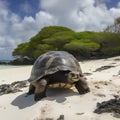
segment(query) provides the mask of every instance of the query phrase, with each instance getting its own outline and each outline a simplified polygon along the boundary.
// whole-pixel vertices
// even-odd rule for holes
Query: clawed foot
[[[32,91],[30,91],[26,94],[29,95],[34,94],[34,92]]]
[[[38,101],[45,97],[46,97],[46,95],[36,94],[35,93],[34,100],[37,101]]]
[[[87,84],[86,81],[78,81],[75,86],[78,91],[80,94],[84,94],[90,92],[90,89]]]
[[[80,89],[78,90],[80,94],[84,94],[90,92],[90,91],[89,87],[88,89]]]

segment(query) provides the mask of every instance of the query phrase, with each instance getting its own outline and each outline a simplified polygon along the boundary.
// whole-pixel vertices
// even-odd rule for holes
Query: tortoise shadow
[[[25,93],[23,94],[22,94],[16,97],[11,103],[12,105],[16,106],[20,109],[25,109],[23,108],[29,107],[35,104],[36,103],[33,98],[33,95],[26,96],[28,95]]]
[[[46,93],[47,95],[47,97],[42,99],[43,100],[39,100],[42,101],[47,100],[51,101],[56,100],[56,102],[61,103],[65,101],[66,99],[66,97],[77,95],[79,95],[79,94],[78,92],[74,92],[72,89],[68,89],[54,88],[48,88]],[[27,95],[27,93],[23,93],[25,94],[22,94],[16,97],[11,103],[12,105],[16,106],[20,109],[25,109],[23,108],[29,107],[37,103],[38,102],[34,101],[34,95]]]
[[[47,95],[46,100],[50,100],[51,101],[56,100],[56,102],[61,103],[63,102],[68,98],[66,97],[73,96],[77,95],[78,97],[79,93],[72,90],[73,89],[68,89],[54,88],[49,88],[47,91]]]

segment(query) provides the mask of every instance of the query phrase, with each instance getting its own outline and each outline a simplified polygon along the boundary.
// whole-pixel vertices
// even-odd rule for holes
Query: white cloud
[[[84,0],[84,2],[81,0],[74,0],[76,1],[70,0],[41,0],[41,5],[40,7],[47,13],[48,13],[56,19],[57,23],[57,25],[61,25],[69,27],[77,31],[86,30],[92,30],[99,31],[101,30],[109,24],[113,23],[115,17],[118,17],[119,9],[117,8],[112,8],[116,10],[111,10],[107,9],[107,8],[103,0]]]
[[[118,6],[120,9],[120,2],[118,2]]]
[[[104,4],[104,0],[77,0],[40,0],[40,5],[41,11],[37,12],[34,19],[32,16],[22,18],[16,14],[11,12],[8,8],[7,5],[8,5],[6,2],[0,1],[0,51],[0,59],[12,58],[11,57],[12,50],[19,44],[19,43],[24,42],[29,40],[29,38],[36,34],[42,27],[52,25],[59,25],[69,27],[77,31],[90,30],[99,31],[106,27],[108,24],[112,24],[114,20],[114,18],[119,17],[120,13],[120,3],[119,3],[117,8],[115,8],[107,9],[106,5]],[[26,3],[27,8],[26,6],[26,13],[28,9],[33,9],[27,4]]]
[[[120,17],[120,8],[115,9],[117,8],[111,8],[110,11],[111,14],[114,18],[119,17]]]

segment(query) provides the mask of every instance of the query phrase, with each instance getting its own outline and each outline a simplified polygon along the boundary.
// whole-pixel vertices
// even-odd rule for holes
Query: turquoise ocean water
[[[0,65],[0,69],[4,69],[13,68],[19,67],[21,66],[9,65]]]
[[[19,67],[21,66],[13,65],[6,65],[2,64],[4,65],[0,64],[0,69],[4,69],[13,68]],[[9,62],[11,60],[0,60],[0,62]]]

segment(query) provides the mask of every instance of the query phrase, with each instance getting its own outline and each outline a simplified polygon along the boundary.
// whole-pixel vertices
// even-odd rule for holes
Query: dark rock
[[[26,80],[24,81],[18,81],[11,83],[11,86],[18,88],[22,88],[27,87],[27,81]]]
[[[10,84],[4,84],[0,85],[0,95],[6,94],[19,92],[23,90],[20,90],[25,87],[27,87],[27,82],[25,79],[24,81],[20,81],[14,82]]]
[[[8,65],[8,62],[4,62],[0,61],[0,65]]]
[[[9,64],[14,65],[30,65],[34,63],[34,60],[33,59],[25,58],[17,58],[17,59],[10,61]]]
[[[98,72],[99,70],[99,72],[103,70],[105,70],[116,66],[112,66],[108,65],[106,66],[102,66],[99,68],[98,68],[93,72]]]
[[[3,95],[9,87],[9,85],[7,84],[2,84],[4,85],[0,85],[0,95]]]
[[[113,96],[116,98],[112,99],[108,100],[109,101],[104,101],[101,103],[97,103],[97,107],[94,112],[98,114],[105,113],[112,113],[116,114],[114,113],[120,114],[120,97],[118,96]]]

